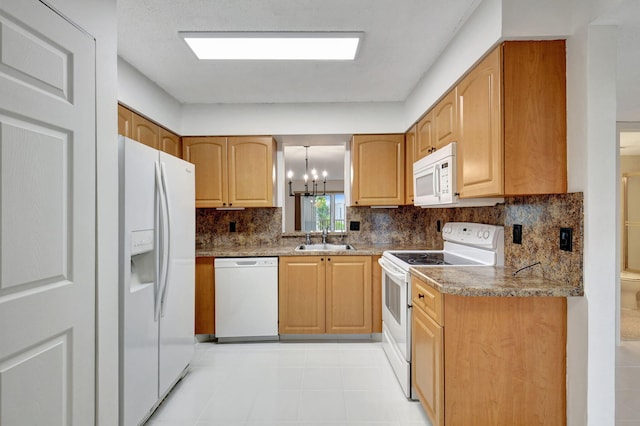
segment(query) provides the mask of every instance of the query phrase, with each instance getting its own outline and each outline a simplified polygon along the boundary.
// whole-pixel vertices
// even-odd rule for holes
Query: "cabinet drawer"
[[[442,303],[442,294],[426,283],[416,277],[412,277],[412,304],[422,309],[434,320],[439,324],[443,326]]]

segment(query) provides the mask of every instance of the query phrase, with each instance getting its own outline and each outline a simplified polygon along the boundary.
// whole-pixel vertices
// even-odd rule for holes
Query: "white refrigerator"
[[[192,164],[119,135],[119,188],[120,256],[119,329],[120,361],[119,382],[120,424],[124,426],[137,425],[145,421],[170,390],[185,375],[194,350],[195,235],[195,172]]]

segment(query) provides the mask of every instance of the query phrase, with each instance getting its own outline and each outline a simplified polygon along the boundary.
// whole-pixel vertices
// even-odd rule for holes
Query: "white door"
[[[1,0],[0,5],[0,357],[0,425],[89,425],[94,423],[95,371],[95,102],[95,41],[37,0]]]

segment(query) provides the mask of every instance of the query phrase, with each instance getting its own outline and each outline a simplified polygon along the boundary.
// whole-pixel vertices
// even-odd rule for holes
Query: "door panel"
[[[194,351],[194,309],[195,287],[195,176],[194,165],[175,157],[161,152],[159,158],[166,170],[167,195],[170,213],[170,238],[169,247],[170,259],[167,284],[160,321],[159,384],[159,393],[161,397],[190,361]]]
[[[90,424],[94,423],[95,283],[95,41],[38,1],[10,0],[0,6],[0,245],[0,337],[0,424]]]

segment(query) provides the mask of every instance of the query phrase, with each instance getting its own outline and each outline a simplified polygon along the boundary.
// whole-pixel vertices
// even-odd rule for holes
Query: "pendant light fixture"
[[[305,174],[303,175],[304,185],[304,193],[299,194],[306,197],[313,197],[320,195],[326,195],[326,179],[328,174],[326,170],[322,171],[323,185],[323,190],[322,194],[318,193],[317,189],[319,177],[315,168],[309,172],[308,151],[309,146],[304,146],[305,150]],[[292,187],[294,174],[292,170],[289,170],[287,174],[289,189],[289,196],[295,196],[295,194]],[[309,185],[311,184],[311,191],[309,191]]]

